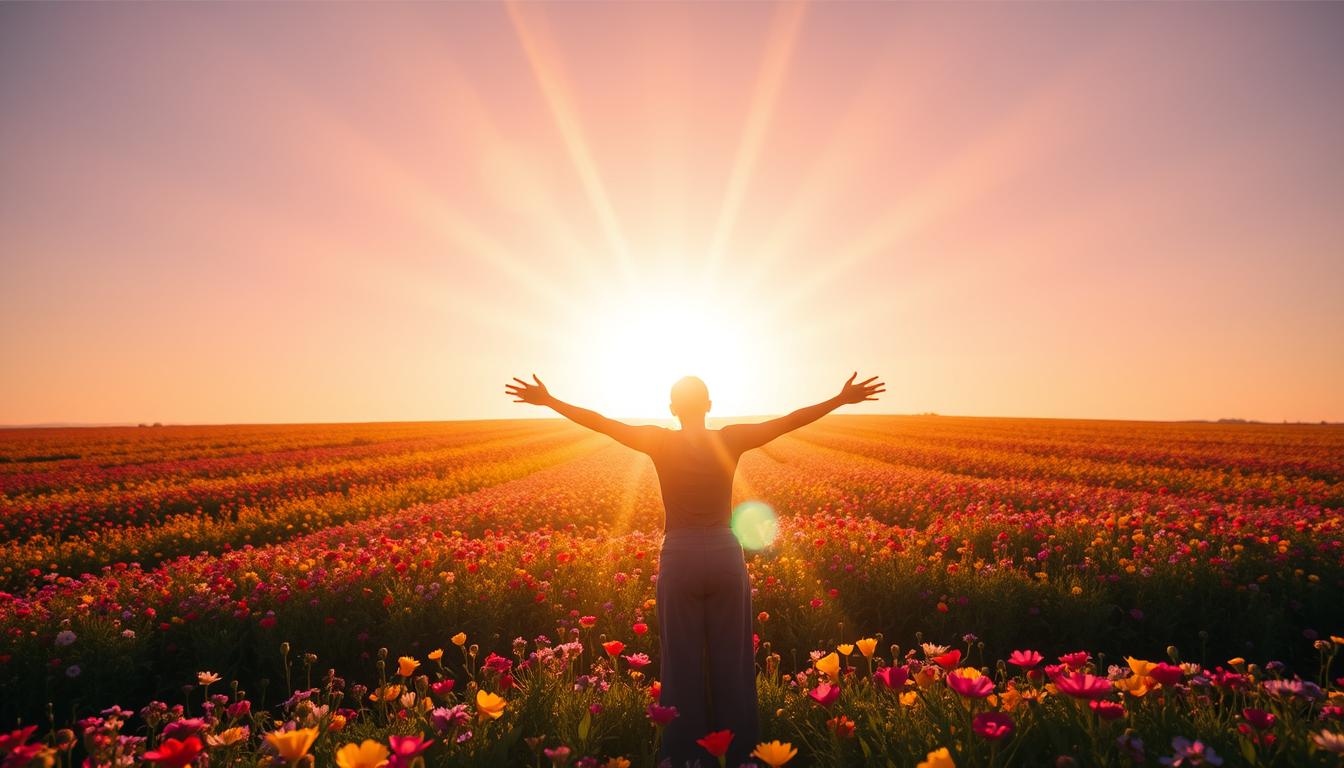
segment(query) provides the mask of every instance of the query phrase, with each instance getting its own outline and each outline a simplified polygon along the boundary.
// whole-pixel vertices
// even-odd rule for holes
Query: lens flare
[[[770,546],[778,535],[778,525],[775,511],[767,504],[760,501],[746,501],[736,506],[732,512],[731,527],[742,548],[752,550],[760,550]]]

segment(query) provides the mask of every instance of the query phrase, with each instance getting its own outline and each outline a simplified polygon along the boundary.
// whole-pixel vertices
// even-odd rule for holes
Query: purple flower
[[[1164,756],[1158,760],[1163,765],[1176,767],[1209,765],[1216,766],[1222,765],[1223,759],[1210,747],[1197,740],[1193,741],[1179,736],[1172,739],[1172,747],[1175,753],[1173,756]]]

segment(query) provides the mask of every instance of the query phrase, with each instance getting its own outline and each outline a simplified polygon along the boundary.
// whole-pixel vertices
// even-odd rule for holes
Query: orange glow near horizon
[[[845,412],[1165,419],[1344,420],[1344,183],[1343,5],[1004,5],[751,3],[555,4],[511,2],[350,5],[0,4],[0,328],[0,424],[360,421],[544,416],[499,394],[508,377],[536,372],[559,397],[619,417],[666,418],[669,385],[688,373],[708,382],[716,416],[775,414],[831,396],[853,369],[888,381],[885,398]]]

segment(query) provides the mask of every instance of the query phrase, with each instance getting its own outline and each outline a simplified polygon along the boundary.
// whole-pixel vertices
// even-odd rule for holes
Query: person
[[[681,430],[626,424],[555,398],[535,374],[531,383],[515,377],[504,391],[518,402],[546,406],[578,424],[604,434],[653,458],[666,516],[656,586],[656,601],[660,640],[660,705],[677,707],[678,715],[665,729],[661,752],[677,768],[699,761],[705,767],[718,762],[695,742],[712,731],[729,730],[734,734],[727,755],[728,766],[748,762],[759,737],[750,583],[741,546],[730,527],[732,481],[741,455],[812,422],[843,405],[873,400],[886,389],[876,376],[857,383],[854,372],[836,396],[769,421],[708,429],[704,421],[712,405],[706,385],[698,377],[683,377],[672,386],[670,411],[680,422]]]

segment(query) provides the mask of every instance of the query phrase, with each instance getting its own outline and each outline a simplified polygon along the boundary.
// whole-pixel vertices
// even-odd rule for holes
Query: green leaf
[[[592,723],[592,715],[591,710],[586,711],[578,726],[578,736],[581,744],[586,744]]]

